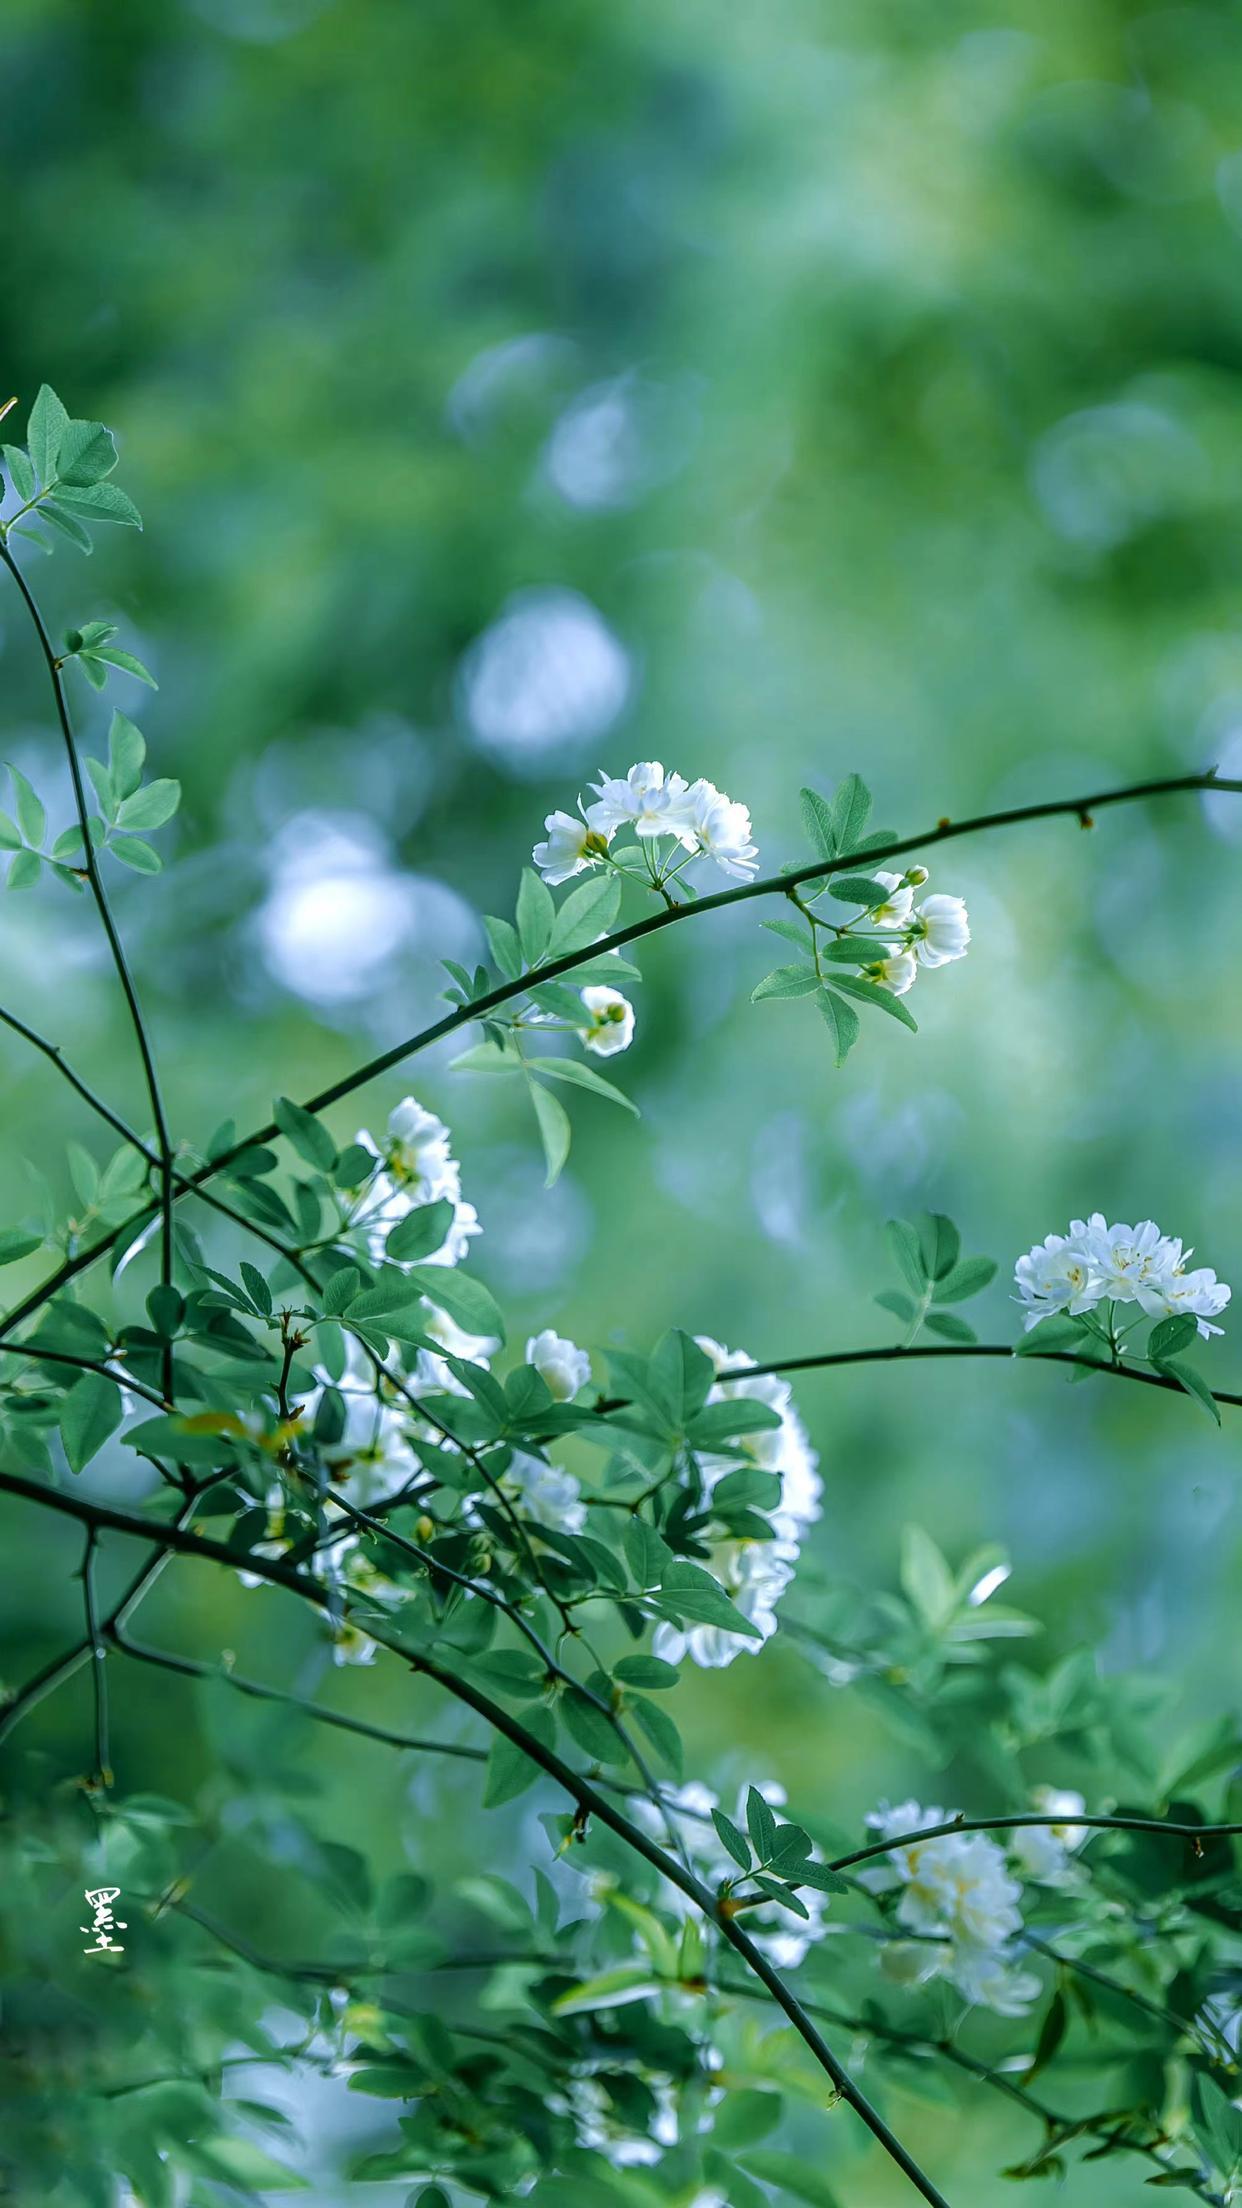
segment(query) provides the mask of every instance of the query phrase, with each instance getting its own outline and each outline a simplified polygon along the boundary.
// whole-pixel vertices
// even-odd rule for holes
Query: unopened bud
[[[416,1524],[415,1530],[418,1541],[422,1544],[426,1544],[433,1537],[435,1529],[433,1521],[425,1515],[420,1516]]]
[[[929,879],[929,870],[921,865],[916,865],[908,869],[905,878],[906,884],[913,887],[922,887]]]

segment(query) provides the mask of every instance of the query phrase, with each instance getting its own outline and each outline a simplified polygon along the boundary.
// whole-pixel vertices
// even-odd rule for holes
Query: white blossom
[[[713,1625],[693,1624],[684,1631],[665,1621],[657,1629],[653,1644],[656,1653],[676,1662],[684,1655],[705,1668],[723,1668],[745,1651],[755,1652],[777,1629],[776,1605],[794,1577],[803,1532],[819,1515],[821,1488],[817,1459],[792,1400],[792,1389],[779,1375],[742,1375],[730,1381],[714,1381],[706,1399],[709,1404],[740,1398],[760,1401],[778,1413],[779,1425],[740,1436],[737,1447],[746,1458],[780,1479],[780,1497],[765,1511],[774,1532],[771,1540],[724,1536],[708,1543],[706,1566],[750,1623],[758,1628],[759,1640]],[[735,1460],[707,1453],[698,1457],[707,1503],[717,1482],[735,1467]],[[744,1354],[731,1352],[707,1336],[695,1338],[718,1372],[754,1362]]]
[[[921,963],[929,967],[936,967],[965,956],[971,939],[966,905],[960,897],[943,893],[934,893],[916,908],[910,934],[915,954]]]
[[[690,785],[677,773],[666,774],[660,761],[635,763],[622,780],[602,774],[599,782],[592,785],[597,801],[586,809],[587,824],[598,834],[610,839],[618,830],[626,827],[642,839],[670,834],[684,840],[689,831],[686,805]]]
[[[1031,1798],[1035,1809],[1058,1821],[1049,1824],[1016,1828],[1009,1834],[1009,1851],[1019,1866],[1024,1877],[1046,1884],[1059,1884],[1064,1880],[1071,1854],[1087,1836],[1088,1828],[1073,1821],[1085,1810],[1085,1799],[1076,1792],[1043,1786],[1033,1790]]]
[[[578,1031],[585,1047],[597,1055],[610,1056],[624,1051],[632,1042],[635,1026],[635,1016],[632,1004],[617,990],[601,985],[593,985],[582,990],[580,994],[583,1005],[590,1017],[588,1023]]]
[[[584,1530],[587,1514],[577,1479],[565,1470],[527,1452],[515,1451],[501,1481],[505,1489],[514,1496],[525,1516],[537,1524],[569,1534],[577,1534]]]
[[[909,1981],[936,1974],[948,1978],[968,2000],[1013,2016],[1022,2012],[1039,1991],[1039,1980],[1014,1969],[1013,1943],[1022,1930],[1020,1883],[1011,1875],[1003,1849],[983,1832],[951,1832],[896,1848],[861,1874],[875,1892],[898,1892],[895,1921],[930,1947],[923,1969],[904,1959]],[[883,1804],[866,1821],[886,1839],[950,1822],[955,1813],[909,1800],[894,1806]]]
[[[1026,1306],[1024,1323],[1027,1331],[1047,1317],[1065,1310],[1074,1315],[1093,1308],[1100,1298],[1103,1287],[1085,1249],[1070,1237],[1052,1234],[1016,1262],[1015,1277],[1022,1303]]]
[[[700,778],[690,787],[685,800],[686,827],[679,837],[687,847],[709,857],[726,876],[740,880],[750,879],[757,872],[758,850],[753,842],[750,814],[746,806],[725,796],[709,781]]]
[[[864,965],[861,970],[865,978],[899,996],[905,995],[913,986],[918,976],[919,966],[914,954],[907,950],[891,950]]]
[[[1067,1236],[1052,1235],[1018,1260],[1014,1274],[1028,1329],[1052,1313],[1065,1310],[1075,1315],[1093,1309],[1099,1302],[1134,1303],[1149,1317],[1158,1318],[1184,1312],[1195,1317],[1203,1338],[1223,1331],[1209,1322],[1230,1303],[1231,1291],[1210,1268],[1185,1269],[1190,1254],[1179,1238],[1166,1237],[1152,1220],[1111,1226],[1098,1211],[1085,1220],[1074,1219]]]
[[[910,921],[914,900],[914,887],[908,876],[877,869],[870,873],[870,879],[883,885],[891,894],[884,902],[867,910],[868,921],[874,927],[887,930],[905,928]]]
[[[558,886],[583,871],[598,865],[606,853],[610,834],[592,826],[581,816],[557,810],[545,818],[546,840],[535,845],[532,854],[533,862],[550,885]]]
[[[545,1329],[526,1341],[525,1359],[542,1377],[554,1399],[559,1402],[569,1401],[590,1379],[591,1368],[588,1354],[551,1329]]]

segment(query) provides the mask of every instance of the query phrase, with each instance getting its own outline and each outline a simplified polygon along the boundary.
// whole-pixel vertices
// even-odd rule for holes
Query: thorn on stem
[[[1080,826],[1084,831],[1092,829],[1095,824],[1092,814],[1084,808],[1078,814]]]

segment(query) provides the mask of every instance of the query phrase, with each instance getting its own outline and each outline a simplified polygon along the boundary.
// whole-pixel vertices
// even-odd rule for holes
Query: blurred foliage
[[[159,882],[124,884],[116,901],[157,1033],[175,1126],[200,1144],[222,1118],[262,1121],[274,1092],[304,1095],[431,1013],[439,958],[480,952],[476,912],[506,910],[545,811],[639,755],[712,776],[749,804],[766,868],[799,851],[796,788],[861,769],[896,827],[1203,765],[1242,752],[1242,21],[1232,5],[1149,8],[1120,1],[767,0],[763,7],[424,0],[7,0],[0,27],[9,210],[2,374],[27,404],[45,376],[75,412],[109,421],[148,530],[59,555],[39,581],[57,629],[104,617],[161,683],[112,686],[185,796]],[[744,910],[653,946],[627,1080],[643,1122],[584,1105],[572,1165],[548,1196],[529,1123],[493,1085],[423,1060],[415,1089],[450,1121],[486,1231],[477,1267],[523,1318],[591,1342],[651,1340],[674,1321],[766,1356],[886,1338],[884,1217],[933,1204],[1001,1264],[1074,1211],[1156,1217],[1230,1277],[1240,1238],[1237,818],[1195,800],[959,846],[946,882],[969,896],[976,947],[909,1038],[888,1023],[838,1076],[810,1019],[745,1001],[771,958]],[[1232,1448],[1180,1401],[997,1366],[812,1375],[799,1388],[828,1489],[815,1552],[834,1581],[891,1587],[903,1519],[928,1523],[951,1558],[998,1539],[1014,1558],[1013,1597],[1045,1622],[1041,1663],[1098,1642],[1103,1665],[1164,1683],[1169,1738],[1209,1732],[1236,1695],[1227,1649],[1241,1545]],[[678,1716],[708,1762],[756,1763],[845,1830],[884,1791],[958,1798],[974,1774],[937,1768],[935,1730],[890,1730],[872,1704],[842,1695],[831,1728],[798,1651],[780,1646],[682,1688]],[[86,913],[43,886],[4,904],[6,1001],[53,1032],[141,1124],[131,1046]],[[436,1800],[427,1867],[452,1873],[462,1793],[316,1736],[306,1749],[326,1824],[348,1839],[361,1800],[397,1871],[411,1823]],[[237,1719],[145,1673],[117,1688],[116,1753],[127,1787],[192,1798]],[[64,1532],[13,1509],[0,1671],[19,1682],[78,1629]],[[28,1207],[23,1158],[62,1180],[65,1138],[95,1139],[68,1090],[5,1036],[4,1217]],[[270,1606],[203,1575],[151,1600],[151,1633],[199,1650],[237,1641],[251,1670],[286,1675],[290,1628]],[[56,786],[45,696],[11,593],[0,608],[8,755]],[[992,2201],[1003,2118],[936,2113],[912,2126],[961,2208]],[[311,1952],[320,1917],[256,1849],[222,1881],[221,1913]],[[31,1719],[40,1783],[57,1790],[85,1768],[88,1703],[80,1681]],[[470,651],[508,612],[569,615],[499,673],[501,705],[483,733]],[[1137,2180],[1107,2163],[1075,2172],[1074,2199],[1121,2208]],[[873,2155],[847,2166],[851,2208],[900,2198]],[[380,1721],[411,1723],[407,1683],[377,1671],[366,1690]],[[84,686],[75,694],[88,742],[102,752],[106,715]],[[984,1330],[1008,1340],[1014,1319],[997,1284]],[[1091,1746],[1079,1766],[1034,1775],[1091,1786]]]

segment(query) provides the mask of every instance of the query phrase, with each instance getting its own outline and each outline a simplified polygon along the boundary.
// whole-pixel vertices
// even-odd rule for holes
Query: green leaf
[[[713,1807],[711,1814],[713,1825],[722,1844],[735,1863],[743,1870],[749,1870],[751,1859],[751,1851],[746,1839],[736,1824],[722,1811]]]
[[[111,852],[120,861],[135,871],[148,875],[161,873],[163,863],[158,853],[142,839],[134,836],[110,845]]]
[[[700,1414],[715,1377],[712,1362],[694,1340],[681,1329],[671,1329],[658,1342],[648,1362],[647,1379],[652,1396],[665,1408],[676,1426]]]
[[[159,685],[153,675],[137,657],[128,651],[116,646],[109,644],[95,647],[82,657],[101,661],[135,678],[153,690],[158,690]]]
[[[858,1037],[861,1023],[852,1007],[841,997],[822,987],[816,999],[818,1007],[833,1038],[836,1066],[841,1067]]]
[[[89,755],[85,761],[86,768],[105,817],[111,819],[114,815],[117,803],[117,796],[109,770],[102,762]],[[61,836],[53,847],[53,856],[64,856],[61,847],[65,840]],[[76,828],[65,833],[75,835],[81,842],[81,830]]]
[[[486,916],[483,923],[494,963],[504,980],[516,980],[521,973],[523,964],[521,950],[516,931],[508,921],[492,916]]]
[[[0,848],[17,849],[22,848],[23,839],[15,824],[6,813],[0,812]]]
[[[17,818],[22,834],[29,845],[41,847],[46,831],[46,813],[43,805],[27,778],[15,767],[10,764],[9,771],[14,790]]]
[[[809,1886],[818,1891],[834,1894],[844,1894],[850,1891],[849,1881],[826,1864],[811,1860],[800,1867],[796,1876],[796,1883]]]
[[[25,449],[5,444],[3,448],[4,461],[19,499],[25,502],[33,498],[36,490],[36,477]]]
[[[525,1792],[541,1775],[541,1767],[506,1736],[498,1735],[489,1753],[483,1803],[484,1808],[499,1806]],[[548,1710],[534,1708],[528,1711],[523,1720],[526,1731],[546,1748],[552,1748],[555,1740],[555,1724]]]
[[[74,1386],[65,1398],[60,1415],[60,1429],[66,1457],[73,1472],[80,1473],[120,1424],[123,1414],[121,1393],[116,1383],[100,1374],[86,1373]]]
[[[544,1187],[551,1188],[557,1180],[569,1154],[572,1138],[572,1128],[569,1116],[557,1098],[535,1080],[530,1080],[529,1087],[547,1167]]]
[[[118,457],[113,436],[102,424],[88,421],[70,421],[64,430],[56,460],[56,472],[60,488],[96,485],[116,467]]]
[[[452,1319],[471,1334],[496,1336],[503,1345],[505,1338],[504,1320],[493,1296],[481,1283],[459,1270],[446,1266],[418,1265],[413,1268],[407,1277],[429,1301],[447,1312]]]
[[[659,1980],[654,1976],[650,1962],[635,1961],[616,1966],[558,1996],[552,2003],[552,2013],[560,2017],[620,2006],[639,1999],[644,1999],[659,1990]]]
[[[605,1715],[579,1687],[569,1687],[558,1698],[557,1708],[567,1731],[593,1761],[606,1764],[627,1761],[628,1752],[618,1732]]]
[[[935,1303],[956,1302],[973,1296],[990,1284],[997,1271],[996,1261],[982,1257],[964,1259],[953,1265],[946,1275],[937,1279],[934,1294]]]
[[[630,1517],[624,1528],[623,1545],[635,1586],[641,1589],[658,1588],[671,1564],[671,1552],[661,1536],[647,1521],[639,1517]]]
[[[977,1340],[977,1334],[967,1323],[953,1315],[936,1311],[926,1314],[924,1323],[929,1330],[950,1342],[961,1345],[974,1344]]]
[[[918,1032],[917,1023],[904,1002],[890,989],[866,979],[841,973],[834,975],[832,985],[835,990],[883,1011],[913,1032]]]
[[[18,1262],[41,1248],[45,1237],[40,1234],[33,1234],[17,1229],[0,1229],[0,1266]]]
[[[864,832],[872,807],[870,792],[857,774],[850,774],[834,794],[831,809],[831,818],[838,851],[846,854],[853,849]]]
[[[62,442],[70,425],[68,413],[55,393],[47,384],[42,384],[28,418],[27,439],[30,458],[37,472],[40,483],[45,486],[54,481]]]
[[[635,1116],[639,1116],[638,1108],[629,1097],[612,1083],[578,1060],[555,1058],[542,1058],[532,1062],[529,1070],[542,1078],[565,1082],[620,1105]]]
[[[133,527],[141,531],[143,525],[139,511],[129,497],[114,484],[100,482],[87,487],[58,485],[56,496],[59,503],[76,511],[86,512],[95,519]]]
[[[40,503],[39,511],[42,519],[89,555],[92,550],[92,540],[89,533],[73,515],[46,495]]]
[[[1174,1357],[1196,1339],[1198,1329],[1195,1318],[1188,1313],[1179,1313],[1164,1318],[1153,1328],[1147,1344],[1147,1358],[1157,1364],[1170,1357]]]
[[[837,836],[832,809],[823,797],[808,787],[800,791],[800,807],[805,831],[816,853],[826,859],[833,859],[837,850]]]
[[[395,1262],[415,1262],[429,1258],[442,1248],[454,1222],[455,1208],[451,1200],[444,1199],[428,1204],[416,1206],[390,1230],[385,1245],[386,1256]]]
[[[1159,1369],[1177,1381],[1178,1385],[1201,1405],[1218,1426],[1222,1423],[1219,1407],[1206,1383],[1195,1369],[1177,1360],[1166,1359],[1161,1362]]]
[[[114,710],[109,729],[108,754],[108,769],[118,801],[129,798],[138,790],[146,755],[145,739],[136,724],[122,713]]]
[[[41,877],[42,863],[37,854],[28,850],[21,850],[15,854],[10,864],[6,886],[11,892],[33,886]]]
[[[900,1574],[902,1587],[917,1614],[929,1625],[938,1626],[947,1622],[956,1605],[956,1589],[954,1579],[940,1550],[928,1534],[918,1526],[908,1525],[903,1529]]]
[[[914,1227],[904,1220],[892,1219],[886,1223],[886,1233],[892,1252],[905,1279],[920,1300],[929,1286],[923,1252],[919,1237]]]
[[[239,1266],[241,1277],[252,1302],[264,1317],[270,1317],[273,1309],[273,1299],[271,1290],[265,1278],[254,1265],[243,1259]]]
[[[337,1161],[337,1149],[330,1135],[320,1120],[288,1097],[280,1096],[273,1105],[273,1118],[276,1125],[300,1156],[313,1166],[327,1174],[333,1171]]]
[[[757,1789],[752,1784],[748,1789],[746,1801],[746,1819],[752,1845],[759,1862],[766,1863],[775,1852],[777,1841],[777,1823],[773,1812]]]
[[[516,911],[517,930],[523,954],[528,966],[533,966],[544,955],[550,939],[556,915],[555,904],[547,884],[531,868],[524,868],[520,882]]]
[[[960,1235],[952,1220],[940,1213],[922,1213],[919,1219],[918,1226],[926,1273],[930,1279],[937,1282],[948,1276],[956,1266],[960,1252]]]
[[[869,909],[886,903],[892,895],[891,889],[873,878],[865,876],[838,875],[829,881],[829,892],[834,898],[844,902],[861,905]]]
[[[125,799],[118,808],[117,823],[120,829],[148,831],[162,826],[175,814],[181,800],[181,786],[178,780],[163,778],[150,782]]]
[[[592,877],[569,893],[558,908],[547,948],[549,959],[556,959],[588,946],[612,930],[620,907],[621,881],[614,873]]]
[[[683,1746],[677,1726],[665,1710],[640,1694],[630,1697],[630,1705],[637,1720],[658,1754],[678,1779],[682,1777],[684,1762]]]
[[[908,1324],[914,1319],[916,1306],[909,1297],[900,1291],[886,1291],[877,1294],[873,1299],[877,1305],[894,1315],[904,1324]]]
[[[797,2155],[784,2151],[760,2149],[746,2152],[745,2168],[764,2182],[783,2189],[811,2208],[840,2208],[838,2196],[831,2190],[817,2171]]]
[[[357,1266],[344,1265],[332,1274],[323,1289],[321,1300],[325,1315],[335,1317],[344,1311],[357,1294],[361,1284],[361,1276]]]
[[[678,1685],[680,1676],[677,1667],[659,1658],[644,1653],[620,1658],[613,1667],[614,1677],[623,1684],[636,1686],[651,1691],[672,1689]]]
[[[756,1002],[766,998],[797,998],[814,992],[821,984],[813,967],[790,964],[774,969],[759,982],[751,992],[751,1001]]]

